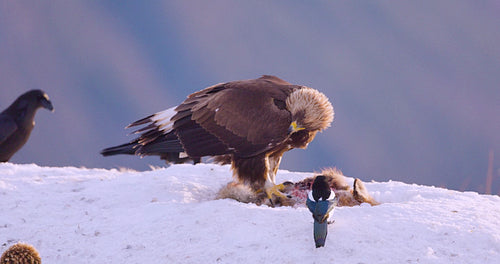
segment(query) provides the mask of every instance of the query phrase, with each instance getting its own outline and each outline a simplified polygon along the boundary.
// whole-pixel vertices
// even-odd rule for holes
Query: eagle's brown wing
[[[212,86],[189,96],[183,103],[176,108],[177,114],[172,117],[174,128],[188,155],[196,157],[200,156],[219,155],[233,153],[241,157],[248,157],[264,152],[285,140],[288,134],[288,129],[291,122],[291,114],[285,107],[286,97],[299,86],[292,85],[276,77],[264,76],[258,79],[231,82]]]

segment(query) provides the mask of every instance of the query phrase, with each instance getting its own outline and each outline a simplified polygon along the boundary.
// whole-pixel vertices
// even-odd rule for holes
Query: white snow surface
[[[296,263],[500,263],[500,197],[469,192],[458,192],[440,188],[407,184],[395,181],[366,183],[367,190],[382,204],[378,206],[337,207],[333,214],[334,223],[330,225],[325,248],[315,248],[313,237],[313,219],[305,206],[273,208],[242,203],[232,200],[215,200],[216,192],[232,179],[230,167],[206,164],[190,165],[176,165],[144,172],[66,167],[41,167],[33,164],[27,165],[4,163],[0,165],[0,253],[19,241],[33,245],[41,253],[42,263]],[[277,182],[286,180],[297,181],[313,174],[279,170]]]

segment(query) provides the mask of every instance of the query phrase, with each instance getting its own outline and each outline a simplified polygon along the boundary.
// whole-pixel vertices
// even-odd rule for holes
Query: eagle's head
[[[302,88],[296,90],[290,94],[286,101],[286,106],[292,115],[291,132],[294,132],[302,130],[315,131],[313,132],[321,131],[329,127],[334,118],[334,111],[332,106],[327,97],[323,93],[311,88],[303,86]]]
[[[334,112],[333,107],[326,96],[322,93],[314,89],[303,86],[301,88],[294,91],[289,95],[286,101],[286,107],[290,112],[292,116],[292,121],[289,129],[290,137],[292,141],[291,145],[296,148],[305,148],[314,138],[316,133],[329,127],[334,118]]]

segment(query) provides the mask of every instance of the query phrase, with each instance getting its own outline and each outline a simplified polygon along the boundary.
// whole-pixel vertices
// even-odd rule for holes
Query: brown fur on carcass
[[[361,180],[356,178],[352,189],[346,182],[345,177],[339,169],[335,168],[327,168],[316,174],[315,176],[306,178],[304,180],[294,183],[288,181],[283,183],[282,193],[287,194],[292,194],[298,191],[306,193],[310,190],[315,177],[319,175],[322,175],[326,177],[331,188],[335,193],[338,198],[338,206],[355,206],[363,203],[367,203],[373,206],[379,204],[368,192],[364,184]],[[264,192],[255,192],[249,187],[241,183],[235,182],[230,182],[219,191],[217,195],[217,199],[229,198],[246,203],[254,203],[259,205],[264,204],[275,206],[293,206],[298,203],[305,202],[298,199],[294,199],[293,194],[291,199],[282,199],[278,197],[273,197],[272,203],[267,198]]]
[[[346,182],[345,177],[339,169],[335,168],[328,168],[323,170],[320,174],[326,176],[329,180],[330,186],[334,191],[339,200],[338,202],[338,206],[352,206],[359,205],[363,203],[367,203],[373,206],[379,204],[368,192],[364,184],[360,179],[356,178],[355,179],[352,190]],[[314,180],[312,178],[311,182]]]

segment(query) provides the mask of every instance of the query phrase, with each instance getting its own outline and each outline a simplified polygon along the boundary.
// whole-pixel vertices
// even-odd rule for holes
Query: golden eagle
[[[318,91],[309,87],[291,84],[275,76],[265,75],[257,79],[234,81],[215,85],[189,95],[181,105],[157,113],[132,123],[127,127],[145,126],[134,132],[140,135],[134,140],[125,144],[105,149],[100,153],[105,156],[118,154],[157,155],[169,162],[182,162],[192,159],[195,163],[205,156],[211,156],[218,160],[230,161],[235,178],[251,187],[254,191],[264,190],[270,199],[273,194],[284,197],[275,184],[275,176],[284,152],[294,148],[305,148],[314,138],[317,132],[329,127],[334,117],[333,107],[326,96]]]

